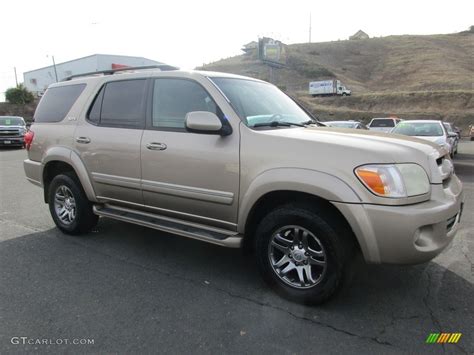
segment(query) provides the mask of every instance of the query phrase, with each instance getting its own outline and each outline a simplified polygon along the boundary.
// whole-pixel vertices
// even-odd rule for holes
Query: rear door
[[[103,85],[96,96],[86,115],[86,119],[78,124],[75,134],[75,146],[87,168],[92,180],[95,192],[99,200],[131,204],[143,204],[140,181],[141,177],[140,145],[145,121],[146,96],[148,82],[145,78],[136,79],[111,81]]]

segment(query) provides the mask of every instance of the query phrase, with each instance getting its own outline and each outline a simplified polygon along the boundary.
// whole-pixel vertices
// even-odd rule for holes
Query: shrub
[[[17,104],[25,104],[30,103],[34,101],[34,95],[22,84],[20,84],[16,87],[7,89],[5,96],[6,100],[10,103]]]

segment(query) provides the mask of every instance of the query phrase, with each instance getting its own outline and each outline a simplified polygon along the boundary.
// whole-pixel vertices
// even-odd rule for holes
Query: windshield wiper
[[[272,122],[267,122],[257,123],[251,127],[263,127],[267,126],[272,127],[287,127],[292,126],[305,127],[305,124],[296,123],[281,121],[270,121]]]

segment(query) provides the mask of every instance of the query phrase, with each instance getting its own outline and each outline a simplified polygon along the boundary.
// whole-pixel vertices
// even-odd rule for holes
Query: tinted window
[[[111,82],[107,83],[103,96],[100,118],[100,124],[108,126],[129,127],[141,127],[144,115],[144,105],[146,97],[146,79],[139,79],[137,80],[131,80]]]
[[[88,115],[88,119],[93,122],[95,123],[99,123],[100,119],[101,110],[102,104],[105,88],[105,86],[103,86],[97,95],[89,111]]]
[[[184,124],[186,113],[194,111],[205,111],[212,112],[218,115],[218,108],[213,100],[207,92],[197,83],[189,80],[175,79],[156,79],[154,84],[152,116],[152,127],[178,129],[184,129]]]
[[[394,127],[395,125],[394,120],[390,119],[375,119],[370,123],[370,127]]]
[[[86,84],[77,84],[75,85],[71,85],[59,87],[55,87],[47,89],[36,110],[34,117],[34,122],[58,122],[64,119],[77,99],[85,88]]]

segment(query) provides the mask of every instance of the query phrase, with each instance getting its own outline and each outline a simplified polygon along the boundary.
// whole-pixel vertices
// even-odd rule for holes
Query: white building
[[[133,67],[163,64],[163,63],[141,57],[137,57],[116,55],[96,54],[65,62],[56,64],[56,71],[53,65],[37,69],[23,73],[24,79],[24,84],[28,90],[37,95],[43,93],[51,83],[62,80],[72,75],[121,68],[127,66]]]

